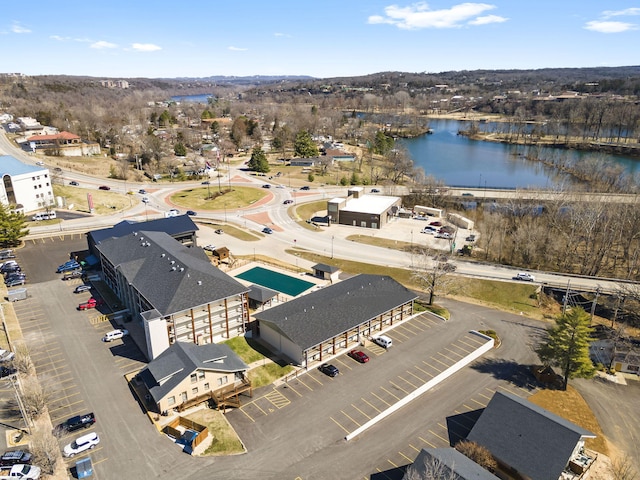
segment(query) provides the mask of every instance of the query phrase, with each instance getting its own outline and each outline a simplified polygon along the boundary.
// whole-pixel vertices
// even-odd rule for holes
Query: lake
[[[469,128],[469,122],[463,121],[437,119],[428,121],[433,132],[416,138],[399,140],[407,149],[417,167],[421,167],[426,173],[451,186],[486,188],[516,188],[537,187],[548,188],[571,179],[569,175],[561,174],[539,162],[529,161],[524,158],[529,147],[473,140],[458,134],[458,131]],[[556,157],[562,155],[587,159],[591,156],[621,164],[629,174],[636,174],[640,166],[640,160],[626,157],[552,148],[538,149],[540,156]]]

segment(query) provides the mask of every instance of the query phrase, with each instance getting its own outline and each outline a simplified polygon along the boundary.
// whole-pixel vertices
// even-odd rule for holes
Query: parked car
[[[39,467],[31,465],[23,464],[16,464],[10,467],[4,468],[0,471],[0,480],[7,480],[11,479],[22,480],[37,480],[40,478],[41,470]]]
[[[84,292],[89,291],[92,289],[92,286],[88,284],[81,284],[83,285],[79,285],[74,289],[74,293],[80,293]]]
[[[273,230],[272,229],[268,227],[264,227],[262,231],[262,233],[268,234],[272,234],[273,232]]]
[[[80,264],[76,262],[75,264],[62,265],[58,267],[56,273],[61,273],[70,272],[75,270],[79,270],[81,269],[81,265]]]
[[[12,259],[15,258],[15,254],[14,254],[13,250],[9,249],[3,249],[5,250],[0,250],[0,260]]]
[[[186,213],[188,216],[196,216],[197,214],[197,212],[192,210],[187,210]]]
[[[78,269],[68,272],[67,272],[63,275],[62,280],[64,281],[82,277],[83,273],[80,269]]]
[[[215,251],[217,247],[215,245],[209,244],[202,248],[206,251],[210,251],[211,252]]]
[[[99,444],[100,440],[98,434],[93,432],[77,438],[71,443],[65,446],[63,450],[64,457],[72,457],[87,450],[95,448]]]
[[[5,275],[5,283],[17,279],[21,279],[25,280],[26,276],[25,274],[19,271],[17,272],[12,272]]]
[[[69,184],[71,186],[79,186],[79,183],[76,181],[70,181]]]
[[[326,375],[333,377],[338,376],[339,372],[338,368],[333,365],[324,363],[326,364],[324,364],[320,365],[319,370]]]
[[[285,205],[294,203],[292,199],[286,199],[288,200],[284,200],[283,204],[285,204]]]
[[[149,198],[147,197],[143,197],[141,200],[141,202],[146,203],[146,204],[149,203]]]
[[[215,233],[218,234],[222,234],[225,232],[221,229],[217,229],[213,232]]]
[[[78,305],[77,309],[82,311],[83,310],[91,309],[96,308],[104,303],[102,299],[97,299],[93,297],[92,297],[86,302],[82,303]]]
[[[443,224],[439,221],[433,221],[429,223],[430,226],[439,227],[443,226],[441,225]]]
[[[365,363],[369,361],[369,357],[363,352],[359,350],[353,350],[348,353],[348,356],[354,359],[360,363]]]
[[[467,236],[465,240],[468,242],[475,242],[476,238],[477,237],[473,234]]]
[[[110,342],[114,340],[120,339],[129,334],[128,330],[124,329],[116,329],[106,333],[102,338],[103,343],[104,342]]]
[[[384,335],[382,335],[372,338],[373,342],[386,349],[390,348],[392,345],[392,339]]]
[[[211,183],[208,181],[204,181],[200,184],[204,185],[208,185]]]
[[[25,281],[25,278],[14,278],[14,279],[7,281],[5,281],[6,288],[7,287],[12,287],[22,285],[24,285]]]
[[[304,186],[300,188],[300,190],[305,191],[306,191],[310,190],[310,186]]]
[[[17,450],[13,451],[8,451],[3,454],[0,458],[0,466],[3,467],[12,466],[17,464],[21,464],[26,465],[30,464],[32,460],[32,454],[25,450]]]
[[[15,353],[11,351],[3,350],[5,349],[0,349],[0,363],[4,363],[12,361],[15,357]]]
[[[421,231],[421,233],[432,234],[432,235],[436,233],[436,229],[435,227],[427,226],[428,227],[424,227]]]
[[[0,378],[4,378],[14,374],[18,371],[17,370],[16,368],[2,366],[1,368],[0,366]],[[19,462],[22,463],[24,462]]]
[[[103,190],[107,191],[111,189],[109,186],[104,185],[97,187],[100,189],[98,190]]]
[[[371,191],[371,193],[380,193],[380,190],[376,188],[372,188]]]
[[[95,424],[96,420],[95,416],[93,412],[86,414],[75,416],[68,419],[64,422],[58,425],[55,430],[59,433],[68,432],[72,432],[78,430],[82,428],[88,428]]]
[[[146,190],[142,189],[141,189],[137,192],[142,195],[146,195],[147,194]]]
[[[519,272],[512,278],[515,280],[524,281],[528,281],[532,282],[536,280],[535,279],[534,275],[524,272]]]

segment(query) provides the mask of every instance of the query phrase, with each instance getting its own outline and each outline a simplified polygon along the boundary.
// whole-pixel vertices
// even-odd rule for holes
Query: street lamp
[[[333,260],[334,256],[334,236],[332,236],[331,239],[331,257]]]

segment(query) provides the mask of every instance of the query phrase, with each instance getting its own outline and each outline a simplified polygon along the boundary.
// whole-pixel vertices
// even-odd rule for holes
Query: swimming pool
[[[305,291],[315,286],[314,283],[309,282],[261,267],[255,267],[236,276],[237,278],[269,288],[291,296],[296,296]]]

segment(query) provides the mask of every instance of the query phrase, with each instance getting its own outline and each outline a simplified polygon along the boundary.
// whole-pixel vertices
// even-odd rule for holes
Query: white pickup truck
[[[0,480],[17,480],[21,479],[26,480],[36,480],[40,478],[41,469],[36,466],[21,464],[16,464],[9,468],[2,468],[0,471]]]

